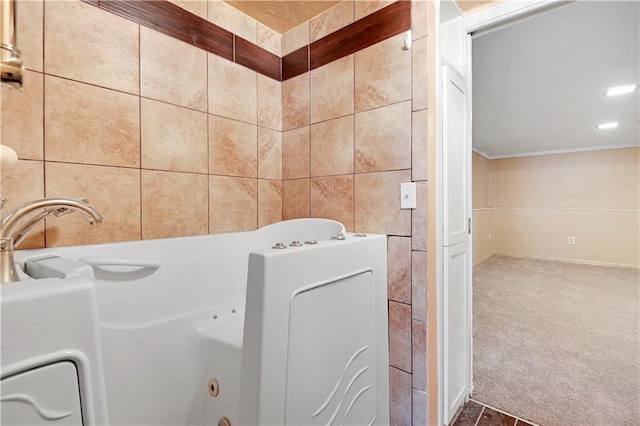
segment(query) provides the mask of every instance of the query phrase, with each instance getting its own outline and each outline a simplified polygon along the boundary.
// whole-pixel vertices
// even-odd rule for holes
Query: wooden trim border
[[[366,48],[379,42],[408,30],[411,28],[411,2],[406,0],[400,0],[349,25],[310,44],[310,70],[312,70]]]
[[[282,80],[284,81],[312,70],[349,55],[391,37],[411,29],[411,2],[407,0],[400,0],[351,24],[283,57],[282,62]]]
[[[83,1],[179,40],[241,65],[277,81],[284,81],[356,52],[411,28],[411,2],[407,0],[400,0],[345,27],[295,51],[281,58],[265,49],[238,36],[166,0],[83,0]]]

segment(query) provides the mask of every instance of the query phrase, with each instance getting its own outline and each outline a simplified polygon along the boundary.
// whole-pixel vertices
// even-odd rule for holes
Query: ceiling
[[[640,93],[604,98],[603,93],[607,87],[638,83],[640,79],[640,3],[635,1],[578,1],[558,7],[473,37],[473,149],[494,158],[561,150],[566,151],[640,145],[639,111]],[[620,127],[610,130],[596,130],[599,123],[618,121]]]
[[[318,15],[339,3],[341,1],[326,0],[304,1],[276,0],[260,0],[256,1],[246,0],[224,0],[229,4],[281,34],[305,22]],[[498,0],[457,0],[458,5],[463,13],[478,9],[491,3],[495,3]],[[382,0],[354,0],[357,1],[372,1],[379,2]]]
[[[307,21],[339,3],[341,1],[298,1],[276,0],[255,1],[239,0],[225,0],[226,2],[265,25],[280,33],[283,33]]]

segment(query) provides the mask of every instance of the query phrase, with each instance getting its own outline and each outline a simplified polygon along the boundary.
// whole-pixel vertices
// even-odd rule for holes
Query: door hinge
[[[468,218],[468,232],[470,236],[472,232],[472,224],[471,226],[472,219],[470,218]]]

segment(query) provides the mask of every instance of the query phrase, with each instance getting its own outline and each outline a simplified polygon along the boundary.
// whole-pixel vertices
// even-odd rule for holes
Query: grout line
[[[142,141],[143,141],[142,134],[142,108],[141,85],[141,70],[142,66],[141,49],[142,51],[141,41],[142,33],[140,24],[138,24],[138,95],[139,109],[138,113],[139,137],[138,145],[139,143],[139,194],[140,210],[139,214],[140,226],[140,240],[143,240],[143,211],[144,207],[143,196],[143,164]]]
[[[210,94],[209,87],[209,53],[207,51],[206,64],[206,100],[207,122],[206,140],[207,148],[207,222],[207,233],[210,234],[211,232],[211,183],[210,150],[210,129],[209,98]],[[208,0],[207,1],[207,18],[209,18],[209,9],[210,5]]]
[[[516,419],[518,421],[525,422],[531,424],[535,426],[540,426],[537,424],[532,422],[514,415],[502,410],[489,405],[476,400],[470,398],[470,400],[482,405],[485,407],[503,414]],[[484,407],[483,410],[484,412]]]
[[[485,408],[484,404],[483,407],[479,415],[474,424],[474,426],[477,426],[479,422],[482,417],[483,412],[484,413]]]
[[[308,122],[306,126],[307,130],[308,163],[307,177],[308,181],[308,206],[307,217],[312,217],[311,211],[312,207],[311,186],[311,127],[312,112],[311,110],[312,100],[312,94],[310,62],[310,49],[311,48],[307,47],[308,73],[308,84],[307,88],[308,100],[307,114],[308,112]],[[308,26],[307,24],[308,38],[306,39],[310,40],[311,34],[310,24]]]
[[[360,114],[369,112],[381,109],[392,106],[396,106],[403,103],[412,101],[411,96],[409,98],[376,107],[360,111],[355,111],[355,100],[354,103],[354,112],[315,122],[310,122],[307,126],[312,126],[350,116],[355,116]],[[298,128],[304,127],[306,126],[301,126],[287,130],[294,130]],[[355,88],[354,91],[355,94]]]
[[[64,80],[82,84],[94,87],[112,91],[131,96],[140,97],[140,93],[133,93],[118,89],[102,86],[95,83],[92,83],[75,79],[52,73],[43,72],[44,76],[52,77]]]
[[[42,85],[42,151],[43,193],[43,197],[47,197],[46,160],[46,128],[45,124],[46,120],[46,101],[45,78],[45,41],[44,43],[45,35],[45,22],[46,18],[45,7],[45,3],[43,0],[42,5],[42,69],[41,73]],[[45,218],[43,225],[43,244],[46,249],[47,246],[47,219]]]
[[[357,71],[356,66],[355,54],[353,54],[353,113],[351,114],[352,120],[351,119],[352,125],[352,171],[353,179],[352,202],[352,220],[354,231],[357,231],[356,222],[356,136],[356,122],[355,124],[356,110],[356,75]],[[353,2],[352,18],[353,17],[352,23],[355,20],[355,2]]]

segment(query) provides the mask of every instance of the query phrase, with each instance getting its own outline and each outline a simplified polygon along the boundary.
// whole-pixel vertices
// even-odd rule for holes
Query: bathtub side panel
[[[240,405],[249,409],[246,418],[240,418],[242,424],[294,424],[317,425],[335,422],[345,424],[388,424],[388,348],[386,296],[386,239],[383,235],[360,238],[350,236],[346,241],[324,241],[313,247],[304,247],[253,254],[250,259],[243,357],[243,376]]]
[[[240,424],[253,425],[259,425],[260,389],[260,377],[262,350],[263,323],[259,319],[263,317],[263,311],[265,267],[265,257],[251,253],[249,257],[247,287],[247,291],[252,296],[246,298],[245,313],[245,322],[243,335],[240,395]]]

